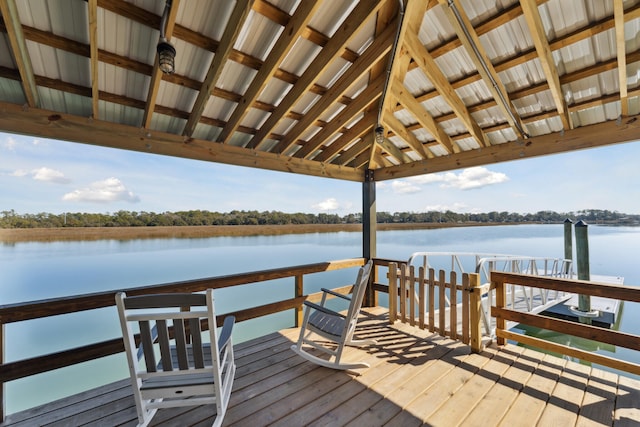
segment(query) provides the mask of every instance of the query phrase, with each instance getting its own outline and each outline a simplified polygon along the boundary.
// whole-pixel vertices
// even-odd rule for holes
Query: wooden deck
[[[372,368],[358,370],[357,374],[317,367],[294,354],[289,348],[297,335],[297,329],[284,330],[236,346],[237,372],[228,412],[223,425],[252,426],[272,425],[293,426],[309,425],[322,426],[408,426],[425,424],[435,426],[494,426],[540,426],[640,425],[640,381],[616,375],[520,347],[489,348],[481,354],[473,354],[466,345],[402,324],[388,326],[386,310],[374,309],[362,318],[357,335],[376,338],[379,344],[365,349],[352,349],[349,358],[368,361]],[[58,425],[63,426],[131,426],[136,424],[134,404],[128,379],[10,416],[2,426]],[[166,426],[190,426],[211,425],[211,408],[206,407],[160,410],[151,425]]]

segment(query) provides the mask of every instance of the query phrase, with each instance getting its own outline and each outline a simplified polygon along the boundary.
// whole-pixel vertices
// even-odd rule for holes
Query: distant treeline
[[[343,216],[332,214],[286,213],[275,211],[233,211],[225,213],[196,210],[158,213],[146,212],[119,211],[114,213],[73,213],[53,214],[49,213],[27,214],[18,214],[14,210],[2,211],[0,219],[0,228],[43,228],[66,227],[125,227],[170,226],[233,225],[277,225],[300,224],[354,224],[361,223],[361,214],[350,214]],[[640,224],[640,215],[623,214],[615,211],[593,209],[576,212],[562,213],[551,211],[541,211],[529,214],[523,214],[507,212],[463,213],[430,211],[421,213],[409,212],[378,212],[377,223],[559,223],[568,218],[574,221],[583,220],[591,224]]]

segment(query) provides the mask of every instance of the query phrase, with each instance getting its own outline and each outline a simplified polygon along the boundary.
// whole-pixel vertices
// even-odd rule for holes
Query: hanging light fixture
[[[171,6],[171,0],[166,0],[165,7],[161,22],[160,35],[160,39],[157,48],[159,67],[162,72],[166,74],[172,74],[175,70],[175,61],[176,49],[167,41],[165,34],[165,29],[168,16]]]
[[[382,144],[384,141],[384,128],[382,125],[378,125],[375,129],[375,140],[378,145]]]

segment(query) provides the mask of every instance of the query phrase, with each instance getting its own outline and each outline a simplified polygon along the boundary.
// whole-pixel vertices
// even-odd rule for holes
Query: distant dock
[[[592,324],[595,326],[610,328],[616,324],[622,305],[620,300],[603,297],[592,296],[591,299],[591,309],[599,312],[598,316],[592,318]],[[578,307],[578,295],[574,294],[567,297],[567,299],[545,309],[542,314],[557,318],[578,322],[578,317],[572,309],[572,307]],[[591,275],[591,281],[611,284],[624,285],[624,277],[616,276]]]

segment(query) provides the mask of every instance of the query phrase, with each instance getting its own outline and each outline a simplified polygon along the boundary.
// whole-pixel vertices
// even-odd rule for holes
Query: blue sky
[[[198,209],[223,212],[245,210],[347,214],[361,211],[361,184],[330,179],[304,176],[119,150],[11,134],[0,133],[0,211],[13,210],[19,213],[114,212],[121,210],[159,212]],[[551,210],[565,212],[587,209],[604,209],[640,215],[640,143],[628,143],[601,148],[467,169],[377,183],[377,210],[392,212],[419,212],[431,210],[466,212],[505,211],[523,213]]]

